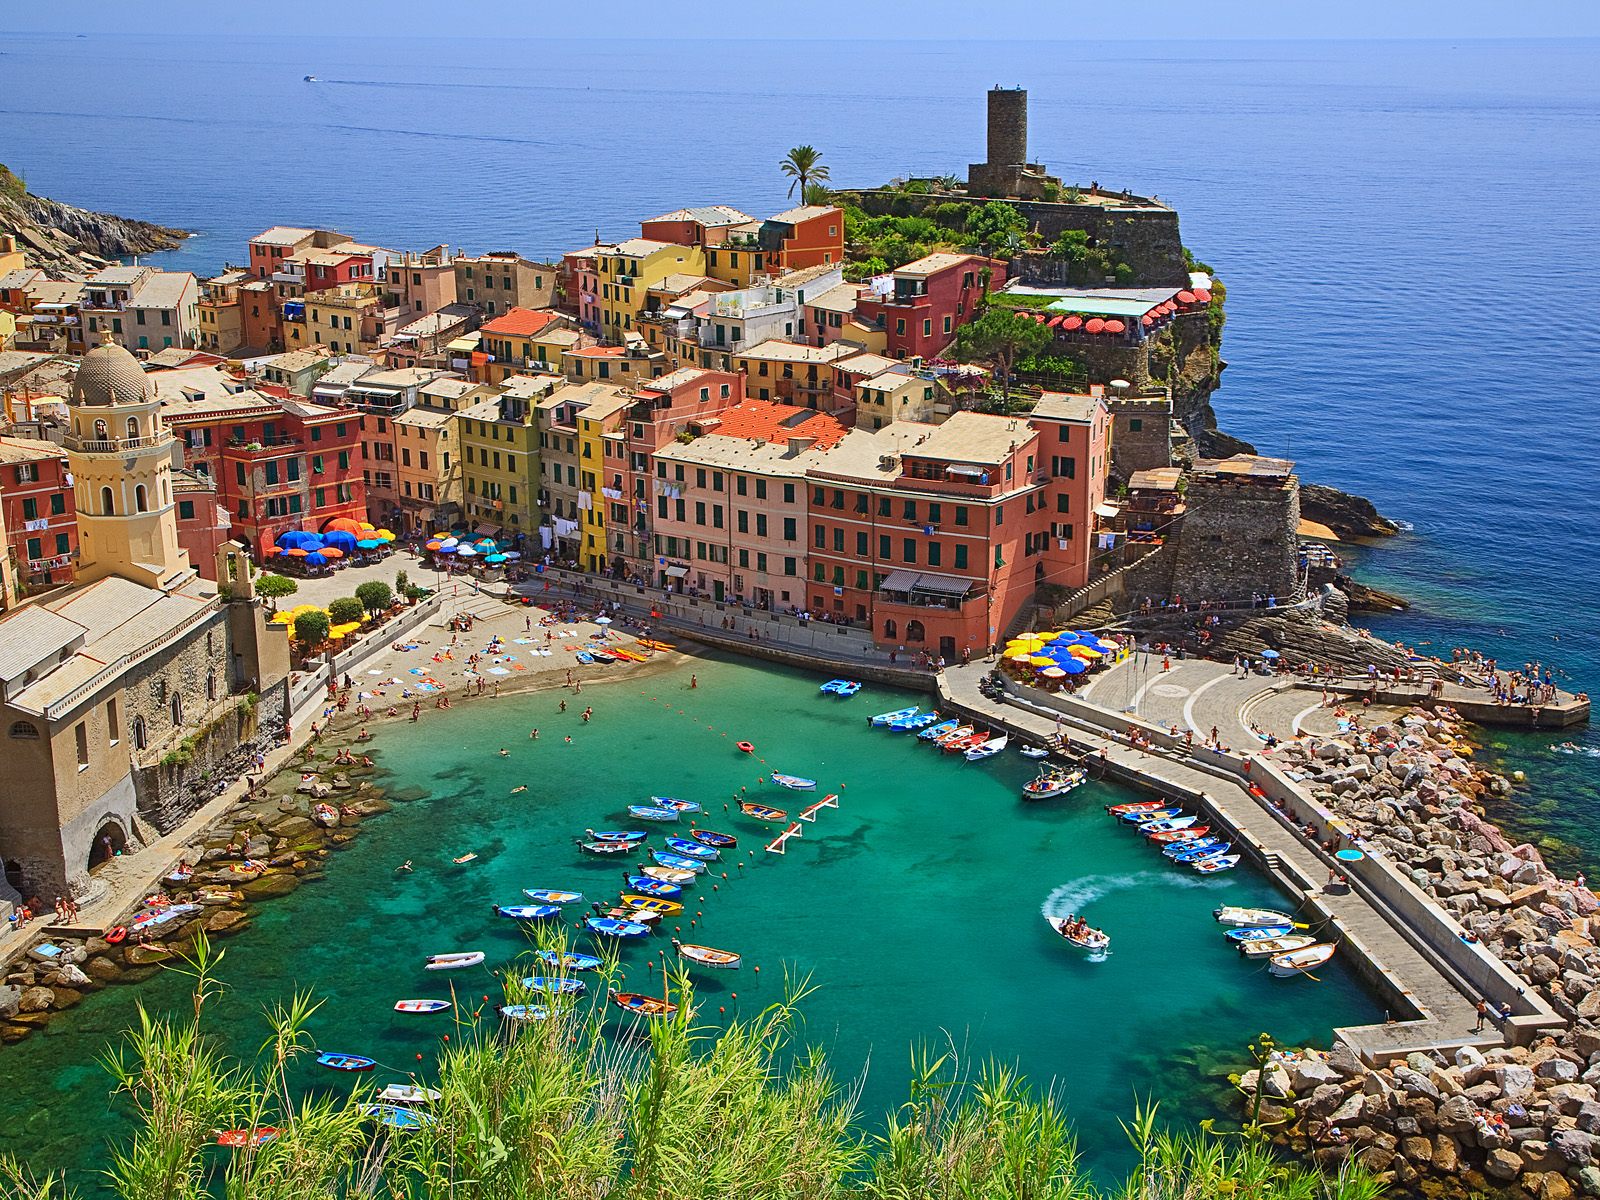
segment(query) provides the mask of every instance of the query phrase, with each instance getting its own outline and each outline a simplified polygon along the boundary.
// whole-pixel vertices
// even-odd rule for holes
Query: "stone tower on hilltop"
[[[161,416],[156,392],[138,361],[129,351],[112,341],[108,331],[103,343],[86,353],[73,381],[70,399],[71,431],[64,441],[74,481],[80,544],[78,579],[85,584],[112,574],[164,592],[173,592],[195,577],[186,552],[179,547],[171,474],[175,441]]]
[[[971,195],[1021,199],[1038,199],[1044,197],[1049,187],[1059,187],[1059,181],[1046,174],[1044,165],[1028,163],[1028,92],[1024,89],[995,87],[988,92],[987,127],[987,162],[969,165],[968,190]]]

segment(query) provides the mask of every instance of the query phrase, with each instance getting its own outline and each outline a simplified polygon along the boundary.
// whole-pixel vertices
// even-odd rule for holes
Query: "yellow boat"
[[[651,912],[664,916],[675,916],[682,913],[683,905],[677,902],[660,898],[634,894],[623,894],[619,900],[624,907],[643,912]]]
[[[675,645],[657,640],[649,639],[638,639],[637,644],[652,650],[671,650],[675,649]]]

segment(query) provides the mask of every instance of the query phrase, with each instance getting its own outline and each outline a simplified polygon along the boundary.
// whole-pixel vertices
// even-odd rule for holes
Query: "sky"
[[[813,37],[1061,40],[1291,38],[1438,38],[1600,37],[1600,5],[1591,0],[1541,0],[1524,5],[1498,0],[1214,0],[1140,0],[1133,4],[1099,0],[747,0],[739,5],[664,4],[659,0],[589,0],[576,6],[549,0],[461,0],[448,6],[434,0],[144,0],[139,6],[138,32],[248,35],[297,33],[430,37],[753,38]],[[128,34],[123,4],[12,4],[0,16],[0,30],[16,33]]]

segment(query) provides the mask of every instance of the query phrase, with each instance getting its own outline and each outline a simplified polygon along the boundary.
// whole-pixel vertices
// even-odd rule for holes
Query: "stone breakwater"
[[[1265,1122],[1278,1128],[1287,1143],[1330,1165],[1351,1158],[1401,1184],[1447,1182],[1469,1192],[1500,1188],[1551,1200],[1600,1195],[1600,902],[1587,887],[1557,878],[1532,844],[1515,845],[1481,815],[1481,797],[1507,794],[1509,783],[1476,765],[1461,723],[1450,714],[1415,711],[1369,730],[1285,745],[1275,754],[1364,845],[1408,869],[1415,883],[1566,1020],[1567,1028],[1530,1045],[1418,1053],[1376,1069],[1365,1065],[1341,1042],[1327,1056],[1308,1051],[1267,1066]],[[1493,1020],[1484,1023],[1484,1045],[1497,1037]],[[1252,1093],[1258,1078],[1252,1071],[1241,1082]]]
[[[278,778],[295,780],[295,790],[272,798],[264,787],[197,833],[185,855],[192,874],[181,884],[166,878],[159,889],[98,934],[42,936],[28,952],[10,964],[0,988],[0,1042],[17,1042],[64,1010],[76,1006],[86,994],[114,984],[139,982],[154,975],[164,963],[183,957],[196,936],[227,937],[249,928],[252,905],[287,894],[321,874],[326,858],[354,837],[364,819],[389,810],[390,806],[369,783],[354,780],[342,769],[327,777],[299,779],[296,767],[287,767]],[[149,927],[147,933],[132,932],[136,918],[174,909],[182,914]],[[114,944],[104,936],[119,925],[131,932]],[[318,817],[315,806],[324,802],[336,815]],[[42,944],[59,948],[47,958],[39,949]]]

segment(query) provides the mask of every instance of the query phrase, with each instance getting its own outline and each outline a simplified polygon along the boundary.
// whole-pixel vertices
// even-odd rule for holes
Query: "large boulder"
[[[249,914],[236,909],[220,909],[209,914],[202,924],[208,935],[223,936],[240,931],[249,924]]]
[[[1531,1069],[1523,1065],[1514,1063],[1492,1065],[1486,1072],[1486,1078],[1495,1084],[1501,1096],[1509,1100],[1520,1100],[1530,1095],[1535,1089],[1535,1076]]]
[[[1514,1180],[1522,1171],[1523,1161],[1520,1155],[1507,1148],[1497,1148],[1488,1153],[1484,1166],[1484,1173],[1494,1179],[1506,1182]]]
[[[36,985],[22,991],[19,1000],[18,1011],[23,1014],[44,1012],[53,1007],[55,1000],[54,994],[50,988]]]
[[[1552,1148],[1570,1166],[1581,1168],[1592,1164],[1596,1155],[1597,1136],[1577,1129],[1560,1129],[1550,1139]]]
[[[1436,1101],[1442,1098],[1440,1089],[1419,1071],[1408,1067],[1397,1067],[1393,1072],[1395,1080],[1402,1090],[1408,1094],[1416,1096],[1424,1096]]]
[[[98,956],[90,959],[86,965],[85,970],[89,977],[98,983],[106,984],[117,981],[123,974],[122,969],[108,957]]]
[[[1337,1083],[1343,1076],[1327,1063],[1318,1058],[1306,1057],[1295,1062],[1291,1070],[1291,1080],[1294,1091],[1298,1094],[1310,1093],[1325,1084]]]
[[[239,890],[247,900],[253,901],[284,896],[295,890],[299,884],[299,880],[294,874],[273,872],[261,876],[240,886]]]
[[[1476,1106],[1472,1100],[1464,1095],[1447,1098],[1437,1111],[1437,1125],[1441,1133],[1453,1135],[1467,1135],[1473,1133],[1475,1129]]]
[[[1555,1083],[1568,1083],[1576,1081],[1581,1073],[1576,1064],[1565,1058],[1554,1057],[1541,1062],[1533,1070],[1538,1079]]]
[[[1440,1133],[1434,1137],[1431,1164],[1434,1170],[1442,1175],[1454,1175],[1459,1168],[1459,1151],[1455,1140],[1446,1134]]]
[[[16,1015],[20,1010],[20,1002],[22,994],[22,989],[14,984],[6,984],[0,987],[0,1018],[10,1018]]]

